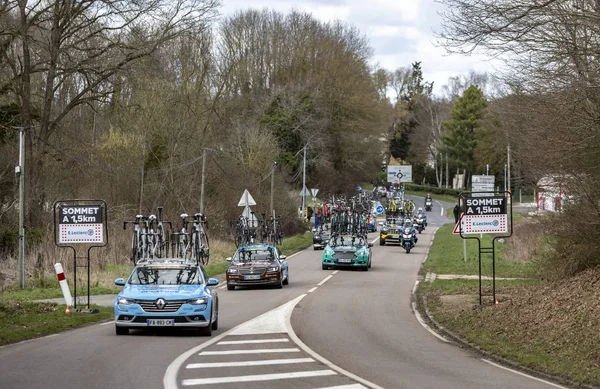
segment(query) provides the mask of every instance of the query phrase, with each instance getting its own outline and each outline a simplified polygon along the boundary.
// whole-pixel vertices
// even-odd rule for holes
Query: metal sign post
[[[106,246],[108,239],[107,206],[105,200],[91,200],[77,199],[75,200],[58,200],[53,204],[54,214],[54,232],[55,244],[60,247],[69,247],[73,249],[74,255],[74,311],[78,312],[95,313],[100,312],[96,309],[90,309],[90,252],[92,248]],[[87,252],[87,266],[79,266],[82,267],[87,267],[87,302],[86,309],[77,309],[77,251],[74,245],[85,244],[89,245]]]
[[[482,273],[481,254],[491,254],[492,258],[492,294],[493,302],[496,302],[495,289],[495,243],[497,239],[506,238],[512,236],[512,203],[510,200],[510,192],[505,191],[503,196],[499,196],[493,191],[486,192],[464,192],[459,194],[459,200],[465,207],[464,212],[455,228],[463,239],[476,239],[478,243],[479,275],[479,303],[482,304]],[[493,237],[491,247],[481,247],[481,238],[484,234],[498,234]],[[480,235],[472,237],[467,235]]]

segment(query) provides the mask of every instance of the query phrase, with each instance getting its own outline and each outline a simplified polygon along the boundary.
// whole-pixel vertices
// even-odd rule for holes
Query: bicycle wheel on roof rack
[[[137,264],[138,254],[138,250],[137,235],[134,231],[134,233],[132,237],[131,258],[131,259],[134,263],[134,265]]]

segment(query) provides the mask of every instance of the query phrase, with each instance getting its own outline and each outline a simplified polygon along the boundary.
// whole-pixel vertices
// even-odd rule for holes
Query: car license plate
[[[243,279],[248,280],[256,280],[260,279],[261,276],[259,275],[248,275],[243,277],[245,278]]]
[[[351,263],[352,261],[352,259],[341,258],[337,260],[339,261],[337,262],[342,263]]]
[[[173,326],[174,324],[174,320],[172,319],[147,319],[147,326]]]

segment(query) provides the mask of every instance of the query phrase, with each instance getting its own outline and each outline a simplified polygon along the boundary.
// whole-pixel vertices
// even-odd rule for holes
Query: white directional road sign
[[[257,204],[247,189],[245,189],[241,198],[238,204],[238,206],[245,206],[243,207],[255,205]]]
[[[387,183],[400,183],[405,182],[409,183],[412,182],[412,165],[393,165],[387,167]]]
[[[382,205],[378,205],[375,210],[377,212],[375,213],[382,214],[384,211],[384,209]]]
[[[472,175],[472,192],[494,192],[495,188],[494,189],[495,183],[495,177],[488,175]],[[475,197],[480,197],[487,195],[484,193],[473,193],[472,196]]]

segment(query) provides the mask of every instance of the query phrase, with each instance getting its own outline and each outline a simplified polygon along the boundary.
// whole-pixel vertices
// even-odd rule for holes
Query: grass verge
[[[516,362],[522,366],[541,372],[559,377],[577,386],[584,384],[600,386],[600,322],[596,319],[600,314],[600,291],[589,286],[600,281],[600,269],[592,269],[573,278],[551,283],[534,278],[534,267],[531,262],[508,258],[507,253],[523,252],[533,240],[519,238],[498,246],[497,277],[525,277],[517,280],[496,280],[496,295],[500,304],[491,304],[491,297],[484,296],[484,304],[479,306],[479,280],[454,279],[450,280],[436,278],[434,282],[423,282],[419,285],[418,300],[422,310],[423,296],[427,297],[429,311],[436,321],[465,340],[493,354]],[[429,256],[423,267],[425,271],[439,274],[478,274],[478,264],[474,242],[467,241],[468,256],[467,261],[463,262],[463,240],[458,236],[451,235],[451,225],[446,225],[437,231]],[[491,294],[492,281],[482,280],[482,294]],[[484,260],[484,276],[490,269],[488,260]],[[532,230],[531,226],[523,225],[523,229]],[[484,235],[484,242],[490,242]]]
[[[15,288],[3,290],[0,294],[0,345],[12,343],[56,333],[72,328],[80,327],[87,324],[111,319],[113,315],[113,307],[91,307],[99,309],[99,313],[92,314],[72,312],[69,316],[65,314],[66,305],[52,303],[41,303],[33,300],[56,298],[62,297],[62,292],[55,278],[49,278],[28,283],[26,288],[22,290]],[[90,290],[90,295],[111,294],[117,294],[122,288],[111,286],[115,278],[127,277],[134,267],[128,264],[123,265],[106,265],[101,269],[95,271]],[[226,258],[232,255],[235,249],[234,245],[227,242],[212,242],[211,247],[211,261],[205,268],[209,277],[223,274],[228,265]],[[280,247],[285,254],[289,255],[302,250],[312,245],[312,234],[305,233],[284,239]],[[77,296],[87,295],[87,286],[81,287],[77,286]]]

